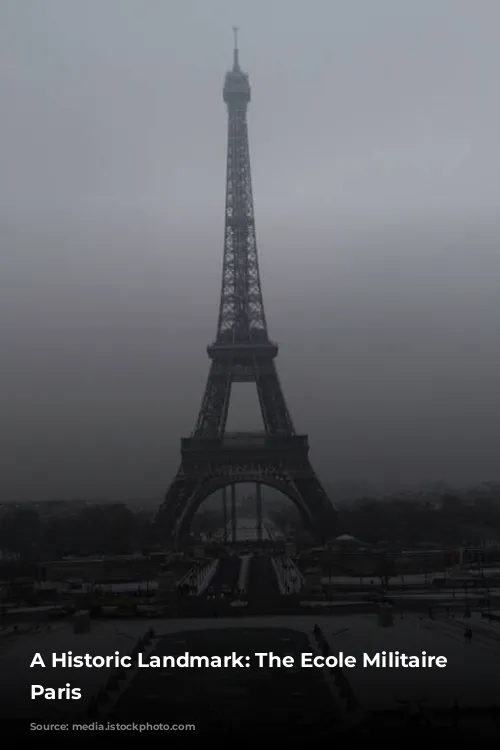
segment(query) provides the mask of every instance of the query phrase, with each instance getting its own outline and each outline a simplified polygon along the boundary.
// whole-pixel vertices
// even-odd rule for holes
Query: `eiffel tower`
[[[284,493],[297,506],[307,530],[319,542],[332,537],[337,529],[337,514],[308,460],[308,436],[296,433],[283,393],[274,361],[279,347],[269,339],[261,287],[256,240],[246,114],[250,96],[249,77],[240,69],[236,28],[233,67],[226,75],[223,90],[223,98],[227,105],[228,118],[227,170],[222,285],[216,339],[207,349],[211,363],[204,396],[194,432],[181,440],[181,465],[156,516],[157,530],[165,542],[176,544],[186,537],[195,513],[206,498],[216,491],[223,490],[225,514],[227,488],[231,487],[232,537],[236,542],[235,485],[241,483],[256,484],[257,502],[261,506],[261,486],[266,485]],[[232,385],[236,382],[252,382],[256,385],[264,426],[263,433],[229,433],[225,430]]]

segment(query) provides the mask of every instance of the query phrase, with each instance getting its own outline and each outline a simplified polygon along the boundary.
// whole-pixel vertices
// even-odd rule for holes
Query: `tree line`
[[[3,506],[0,516],[0,552],[19,556],[26,560],[59,559],[69,555],[130,554],[161,542],[153,526],[151,513],[133,510],[122,503],[101,503],[77,508],[71,513],[71,502],[64,506],[64,512],[44,513],[32,506]],[[437,504],[368,498],[340,508],[339,533],[347,533],[368,544],[385,543],[405,547],[412,547],[424,544],[447,545],[479,545],[488,540],[500,540],[500,497],[489,497],[472,504],[452,495],[443,495]],[[269,510],[267,516],[286,537],[304,538],[304,528],[297,510],[289,503]],[[191,530],[195,539],[210,538],[223,527],[223,517],[220,511],[202,508],[195,517]]]

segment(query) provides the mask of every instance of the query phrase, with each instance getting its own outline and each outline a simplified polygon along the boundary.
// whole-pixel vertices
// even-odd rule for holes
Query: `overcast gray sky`
[[[499,478],[500,383],[500,191],[500,108],[498,92],[500,5],[496,0],[245,0],[5,0],[0,6],[0,347],[1,351],[0,498],[16,500],[74,496],[160,497],[178,466],[180,437],[193,429],[208,369],[205,347],[215,334],[222,254],[226,116],[221,94],[224,73],[231,63],[232,25],[240,25],[240,60],[252,83],[249,127],[261,272],[270,333],[280,344],[279,371],[296,427],[310,435],[313,461],[324,481],[415,485],[439,479],[459,484]],[[230,418],[241,427],[247,410],[239,397]]]

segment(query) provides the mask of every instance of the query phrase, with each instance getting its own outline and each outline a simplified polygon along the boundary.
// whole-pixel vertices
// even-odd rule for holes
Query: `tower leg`
[[[257,531],[257,537],[259,542],[262,542],[263,521],[262,516],[262,499],[261,484],[257,482],[256,487],[256,509]]]
[[[314,536],[318,543],[323,544],[338,533],[338,516],[336,511],[330,501],[310,464],[308,473],[302,472],[301,476],[295,478],[295,484],[311,514],[312,517],[315,521],[312,531]]]
[[[164,501],[160,507],[155,519],[155,532],[159,540],[172,546],[177,547],[181,540],[177,538],[176,532],[178,522],[184,510],[188,499],[194,490],[195,486],[195,480],[186,476],[181,466],[168,490]]]
[[[222,500],[223,522],[223,541],[226,545],[228,541],[228,530],[227,528],[228,524],[227,501],[227,488],[225,485],[222,490]]]
[[[231,488],[231,520],[232,542],[235,545],[237,540],[236,525],[236,485],[232,483]]]

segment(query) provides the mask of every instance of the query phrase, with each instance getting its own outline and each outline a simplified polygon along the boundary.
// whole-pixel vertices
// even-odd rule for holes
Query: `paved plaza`
[[[332,696],[321,669],[300,669],[300,654],[313,649],[306,633],[282,628],[213,628],[209,630],[193,630],[160,638],[153,653],[158,656],[185,654],[211,656],[235,653],[251,657],[250,666],[230,668],[162,668],[137,670],[135,678],[112,709],[112,716],[120,719],[132,714],[173,723],[194,723],[201,728],[216,725],[224,727],[278,724],[295,727],[297,731],[333,725],[335,720],[335,710]],[[296,668],[259,668],[254,653],[271,651],[278,656],[293,655],[299,664]]]

